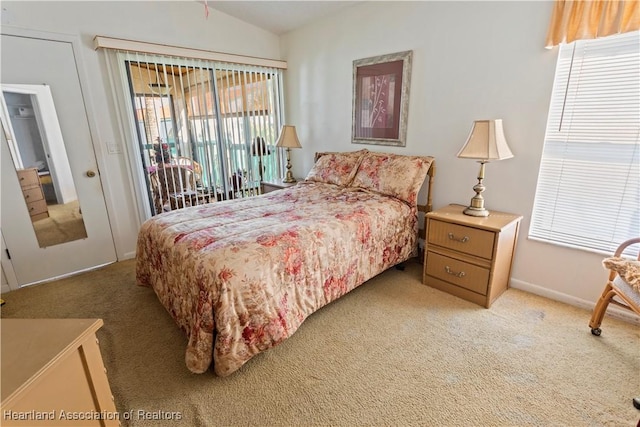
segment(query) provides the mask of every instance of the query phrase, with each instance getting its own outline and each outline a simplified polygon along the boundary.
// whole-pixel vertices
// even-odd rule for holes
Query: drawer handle
[[[471,239],[467,236],[465,236],[461,238],[456,238],[453,233],[448,233],[448,236],[450,240],[453,240],[461,243],[465,243],[469,241]]]
[[[454,272],[449,266],[445,266],[445,270],[448,274],[453,275],[459,278],[461,278],[465,276],[465,272],[463,271],[458,272]]]

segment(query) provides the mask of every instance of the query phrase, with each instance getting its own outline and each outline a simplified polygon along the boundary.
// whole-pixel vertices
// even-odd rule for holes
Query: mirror
[[[48,85],[24,85],[2,84],[2,126],[7,140],[22,192],[38,243],[41,248],[52,246],[87,237],[86,230],[62,135],[50,89]]]

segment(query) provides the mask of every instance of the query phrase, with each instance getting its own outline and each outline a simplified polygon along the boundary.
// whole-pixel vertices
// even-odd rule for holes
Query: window
[[[529,236],[530,238],[596,252],[610,254],[623,241],[640,235],[640,48],[640,31],[600,39],[579,41],[561,46],[557,66]]]

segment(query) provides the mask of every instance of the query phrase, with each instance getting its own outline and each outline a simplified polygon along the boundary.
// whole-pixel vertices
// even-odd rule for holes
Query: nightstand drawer
[[[487,294],[489,279],[489,270],[471,264],[438,254],[429,251],[427,255],[426,275],[431,276],[477,293],[483,295]]]
[[[437,245],[457,251],[480,257],[487,259],[492,259],[494,243],[495,233],[490,231],[450,223],[431,219],[429,220],[428,241],[429,244]]]

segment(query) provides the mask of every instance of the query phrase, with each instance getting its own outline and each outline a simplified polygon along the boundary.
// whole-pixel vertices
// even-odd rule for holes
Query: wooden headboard
[[[433,183],[436,171],[435,160],[433,160],[428,171],[427,176],[427,192],[428,190],[427,199],[427,203],[424,205],[418,204],[417,206],[419,212],[423,212],[425,214],[432,211],[432,199]],[[420,228],[418,232],[419,237],[426,240],[426,228]]]

